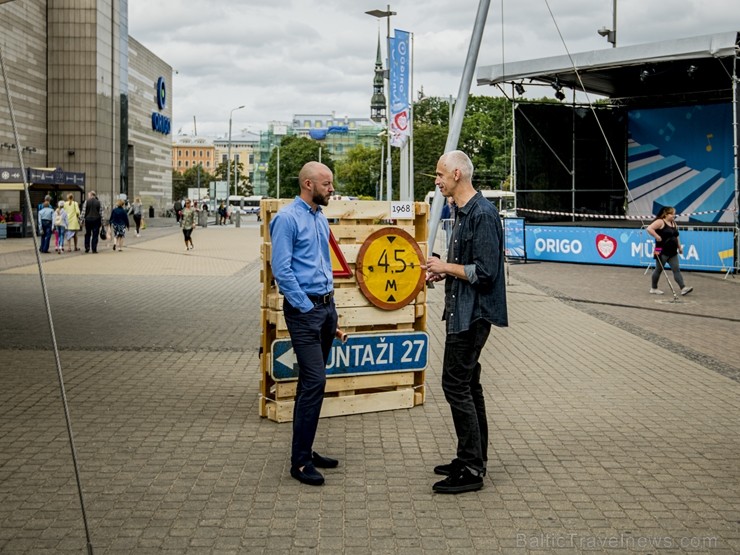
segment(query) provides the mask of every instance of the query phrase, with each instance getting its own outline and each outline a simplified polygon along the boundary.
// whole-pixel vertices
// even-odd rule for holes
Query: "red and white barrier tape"
[[[630,220],[642,220],[653,219],[656,217],[652,215],[642,216],[629,216],[593,214],[566,212],[538,210],[523,208],[516,208],[517,211],[521,211],[540,214],[565,216],[591,218],[605,219]],[[698,212],[677,214],[676,217],[699,215],[727,211],[734,211],[734,209],[717,209],[719,210],[702,211]]]

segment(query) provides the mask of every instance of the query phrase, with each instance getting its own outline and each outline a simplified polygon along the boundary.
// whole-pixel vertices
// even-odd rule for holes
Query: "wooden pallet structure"
[[[355,277],[358,254],[364,242],[372,233],[390,226],[404,230],[416,241],[424,259],[426,255],[427,225],[429,207],[427,203],[419,202],[413,203],[413,219],[389,220],[390,203],[381,201],[332,201],[323,210],[330,223],[330,229],[353,275],[334,279],[334,291],[340,327],[352,337],[364,334],[397,334],[426,332],[426,287],[422,289],[409,304],[395,310],[384,310],[373,305],[362,292]],[[260,367],[261,371],[259,412],[261,416],[279,422],[292,421],[296,384],[295,379],[276,379],[273,370],[273,343],[278,342],[286,343],[289,336],[282,310],[283,298],[275,284],[271,269],[271,244],[269,230],[270,222],[280,208],[294,201],[285,199],[268,199],[261,202],[262,269],[261,273],[262,291],[261,300],[262,326]],[[423,403],[425,398],[424,369],[405,371],[370,372],[352,375],[328,376],[321,417],[344,415],[415,407]]]

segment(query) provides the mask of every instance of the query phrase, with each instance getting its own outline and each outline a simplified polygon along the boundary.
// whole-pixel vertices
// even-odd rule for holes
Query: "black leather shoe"
[[[339,464],[338,460],[327,457],[322,456],[315,452],[312,452],[312,461],[314,466],[320,468],[336,468]]]
[[[482,476],[477,476],[471,473],[467,468],[463,467],[458,469],[453,473],[443,480],[438,482],[433,485],[433,491],[440,493],[454,494],[480,490],[483,486],[483,480]]]
[[[439,475],[448,476],[456,469],[462,466],[464,466],[459,459],[454,459],[451,463],[442,465],[434,466],[434,473]],[[486,469],[484,468],[481,472],[481,476],[486,476]]]
[[[309,463],[301,470],[295,467],[291,467],[290,472],[291,476],[304,484],[316,486],[323,485],[325,481],[323,475],[316,470],[313,465]]]

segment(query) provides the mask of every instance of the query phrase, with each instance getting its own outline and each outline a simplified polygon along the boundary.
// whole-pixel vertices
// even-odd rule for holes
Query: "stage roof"
[[[649,98],[661,97],[663,102],[670,98],[677,100],[685,99],[725,100],[732,97],[732,80],[734,59],[738,52],[738,31],[720,33],[666,41],[598,50],[573,54],[479,67],[477,74],[477,85],[492,85],[508,83],[521,83],[526,88],[528,83],[553,84],[557,82],[564,87],[628,102]]]

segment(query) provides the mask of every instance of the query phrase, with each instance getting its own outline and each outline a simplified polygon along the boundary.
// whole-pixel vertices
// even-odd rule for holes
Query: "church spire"
[[[371,120],[379,123],[384,121],[386,113],[386,100],[384,92],[384,72],[382,64],[380,34],[378,40],[376,60],[374,73],[373,88],[373,93],[371,101]]]

